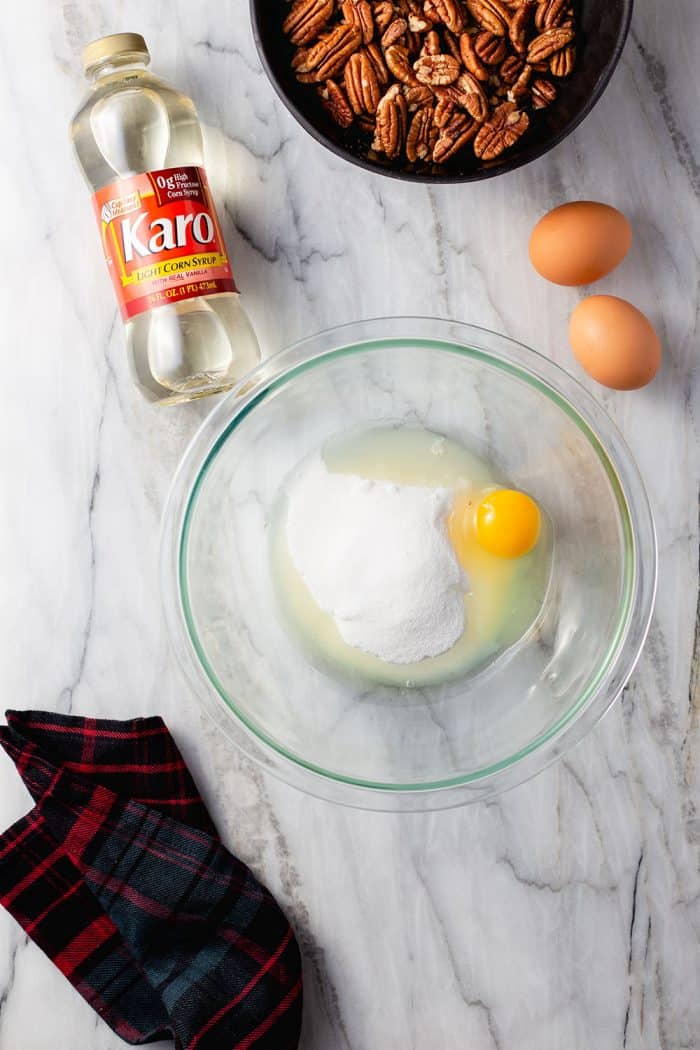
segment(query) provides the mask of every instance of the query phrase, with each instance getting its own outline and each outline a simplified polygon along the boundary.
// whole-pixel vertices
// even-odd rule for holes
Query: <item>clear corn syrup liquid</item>
[[[118,180],[145,172],[181,166],[204,167],[201,128],[192,101],[146,70],[147,55],[114,56],[90,72],[94,85],[73,119],[71,132],[79,162],[93,192]],[[134,381],[149,400],[162,403],[185,401],[227,389],[255,365],[259,356],[258,343],[237,292],[225,292],[165,304],[140,313],[125,322],[129,361]]]

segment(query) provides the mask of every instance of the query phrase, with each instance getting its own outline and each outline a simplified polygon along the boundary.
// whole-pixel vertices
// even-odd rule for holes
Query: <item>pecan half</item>
[[[318,42],[309,48],[298,51],[292,61],[292,65],[297,74],[310,74],[316,82],[324,81],[332,77],[343,68],[350,55],[356,51],[361,41],[361,32],[356,27],[346,24],[341,24],[319,38]]]
[[[401,153],[406,137],[407,113],[406,102],[398,84],[393,84],[379,102],[376,115],[376,126],[373,144],[374,149],[383,153],[390,159],[394,159]]]
[[[422,33],[429,29],[430,21],[421,15],[409,14],[408,19],[408,24],[409,32],[414,33]]]
[[[517,79],[507,93],[508,100],[512,102],[518,102],[524,98],[528,93],[530,81],[532,74],[532,67],[526,63]]]
[[[457,113],[441,130],[433,150],[433,159],[435,163],[444,163],[452,157],[470,141],[474,138],[478,125],[464,113]]]
[[[510,147],[525,133],[529,126],[529,119],[526,113],[518,109],[514,103],[505,102],[495,110],[490,120],[482,125],[476,136],[474,143],[474,151],[477,157],[485,161],[493,160]]]
[[[380,0],[372,5],[373,18],[377,29],[379,33],[383,33],[395,16],[395,10],[391,0]]]
[[[505,59],[507,51],[506,43],[503,37],[485,30],[478,33],[474,39],[474,51],[481,61],[487,65],[496,65],[500,63]]]
[[[389,70],[398,81],[405,84],[415,84],[418,82],[415,74],[411,66],[407,49],[401,45],[396,44],[387,48],[384,54],[384,59]]]
[[[336,123],[343,128],[347,128],[353,123],[354,113],[342,89],[332,80],[327,80],[324,86],[319,86],[318,92],[321,103]]]
[[[382,48],[387,48],[396,43],[404,36],[408,28],[407,21],[403,18],[394,18],[385,30],[381,39]]]
[[[509,37],[512,44],[517,53],[522,55],[526,53],[527,49],[526,39],[534,4],[530,2],[525,2],[516,8],[509,26]]]
[[[443,28],[442,35],[444,46],[444,50],[449,53],[461,63],[461,54],[460,54],[458,37],[446,28]]]
[[[460,64],[453,56],[446,54],[421,56],[414,64],[414,69],[416,76],[419,81],[432,87],[443,86],[453,83],[460,74]]]
[[[368,56],[373,66],[379,84],[383,86],[389,83],[389,73],[386,66],[381,48],[375,42],[371,42],[365,49]]]
[[[468,72],[479,80],[484,82],[488,80],[490,75],[486,66],[478,55],[475,49],[475,41],[470,34],[465,32],[460,35],[459,40],[459,53],[462,61]]]
[[[549,67],[553,75],[557,77],[562,78],[569,76],[573,71],[576,60],[576,51],[574,46],[568,45],[558,52],[551,56],[549,63]]]
[[[487,97],[479,81],[470,72],[462,72],[455,83],[447,87],[437,89],[441,97],[446,97],[457,106],[467,111],[472,118],[480,123],[487,119],[489,112],[489,105]]]
[[[403,92],[409,112],[423,107],[432,103],[434,98],[432,90],[427,86],[417,83],[414,85],[402,85]]]
[[[544,109],[556,100],[557,94],[557,89],[551,81],[541,78],[536,78],[532,84],[531,91],[531,96],[534,110]]]
[[[547,59],[567,45],[573,40],[575,33],[573,27],[563,26],[546,30],[530,42],[527,52],[527,60],[531,63],[538,63]]]
[[[469,12],[481,28],[485,29],[498,36],[506,36],[510,20],[510,14],[506,6],[498,0],[466,0],[466,5]]]
[[[566,17],[567,7],[570,0],[539,0],[535,14],[535,24],[537,29],[541,32],[547,29],[555,27],[562,23]]]
[[[298,46],[308,43],[316,37],[329,21],[333,13],[334,7],[334,0],[295,0],[289,13],[283,23],[283,30],[293,44]]]
[[[431,30],[426,34],[420,54],[422,56],[429,56],[439,54],[441,53],[441,44],[439,36],[435,30]]]
[[[437,96],[437,99],[434,115],[434,123],[439,128],[445,127],[450,123],[457,112],[458,108],[455,103],[446,96]]]
[[[462,13],[459,4],[454,0],[425,0],[424,7],[425,16],[432,22],[436,24],[444,24],[452,33],[460,33],[464,25]]]
[[[344,80],[347,97],[354,113],[359,115],[363,113],[371,114],[376,111],[381,95],[380,88],[372,62],[365,51],[358,51],[349,58],[344,70]]]
[[[343,0],[341,7],[345,21],[361,30],[363,43],[368,44],[372,41],[374,34],[374,20],[371,7],[368,0]]]
[[[502,63],[499,69],[499,77],[501,81],[505,86],[510,87],[516,82],[524,67],[524,61],[515,55],[511,55]]]
[[[408,129],[406,140],[406,155],[409,162],[414,163],[419,160],[425,160],[431,156],[437,137],[438,130],[434,123],[434,111],[432,106],[427,105],[418,109],[415,113]]]

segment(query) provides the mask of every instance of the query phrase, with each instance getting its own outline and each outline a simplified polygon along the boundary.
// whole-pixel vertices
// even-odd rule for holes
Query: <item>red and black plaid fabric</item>
[[[302,992],[300,956],[294,934],[278,905],[247,867],[224,849],[191,776],[161,718],[113,721],[60,716],[45,712],[10,712],[0,738],[37,805],[0,838],[0,901],[96,1011],[126,1042],[139,1045],[170,1037],[181,1050],[292,1050],[299,1045]]]

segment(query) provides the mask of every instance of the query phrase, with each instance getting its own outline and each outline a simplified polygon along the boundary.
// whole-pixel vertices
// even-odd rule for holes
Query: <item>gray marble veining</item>
[[[495,181],[468,187],[409,187],[352,169],[313,142],[281,107],[258,64],[244,3],[28,0],[7,15],[0,41],[3,221],[0,230],[3,385],[0,401],[2,583],[0,680],[6,704],[117,716],[161,712],[180,741],[227,841],[277,893],[297,925],[305,957],[307,1004],[302,1050],[590,1050],[678,1050],[700,1047],[700,769],[698,587],[698,286],[700,123],[697,116],[700,9],[696,0],[637,0],[632,33],[615,77],[600,104],[576,134],[541,162]],[[207,406],[154,410],[138,399],[127,376],[119,321],[102,265],[87,195],[73,162],[66,127],[83,89],[78,53],[86,39],[123,28],[142,31],[151,44],[155,68],[192,95],[208,128],[209,171],[223,209],[236,275],[267,354],[322,327],[367,316],[416,312],[454,317],[501,330],[574,369],[566,344],[566,318],[581,293],[549,286],[532,275],[525,248],[530,228],[542,211],[570,197],[592,197],[620,205],[634,222],[636,241],[630,257],[605,285],[649,312],[667,348],[662,374],[647,390],[626,396],[592,388],[627,437],[647,482],[659,529],[660,583],[656,617],[640,666],[620,703],[581,746],[541,777],[485,806],[405,818],[337,809],[270,780],[229,749],[195,705],[166,645],[158,598],[157,555],[159,517],[173,469]],[[121,1045],[6,914],[0,910],[0,1047],[4,1050],[115,1050]],[[28,808],[23,788],[3,761],[0,818],[5,826]]]

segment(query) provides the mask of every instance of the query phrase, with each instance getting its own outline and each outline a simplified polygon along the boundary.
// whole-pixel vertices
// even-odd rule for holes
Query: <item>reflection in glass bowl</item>
[[[162,582],[167,623],[174,647],[199,697],[220,726],[251,757],[298,788],[336,801],[369,808],[414,810],[445,807],[492,795],[535,774],[590,730],[620,692],[636,662],[648,628],[656,581],[656,541],[648,501],[632,456],[608,417],[574,379],[535,352],[487,331],[447,321],[397,318],[357,323],[320,334],[268,359],[213,411],[193,441],[176,476],[164,516]],[[418,690],[332,678],[306,658],[279,615],[267,535],[277,496],[291,470],[343,426],[373,425],[384,420],[418,424],[472,448],[546,508],[557,532],[551,581],[536,630],[479,675]]]

